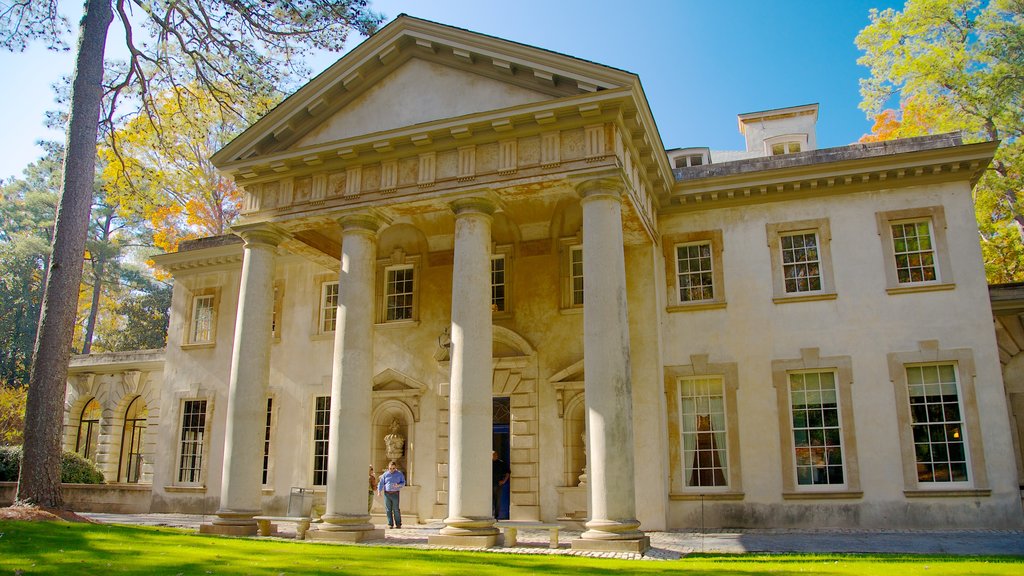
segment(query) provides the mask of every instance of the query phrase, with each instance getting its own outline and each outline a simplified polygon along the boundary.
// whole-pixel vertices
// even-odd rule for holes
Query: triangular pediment
[[[293,146],[304,147],[440,120],[552,99],[552,95],[450,66],[443,63],[412,57],[349,102],[344,108],[309,131]]]
[[[490,111],[639,85],[636,76],[630,73],[550,51],[423,20],[401,15],[320,74],[213,156],[214,165],[221,167],[296,150],[300,151],[369,134],[384,134],[396,129]]]
[[[377,374],[373,379],[373,393],[390,393],[390,395],[407,396],[420,396],[425,392],[427,388],[425,384],[413,378],[398,371],[388,368]]]

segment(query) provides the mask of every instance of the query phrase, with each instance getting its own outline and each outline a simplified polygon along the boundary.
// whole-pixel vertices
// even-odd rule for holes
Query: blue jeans
[[[402,523],[400,509],[400,495],[399,491],[391,492],[384,491],[384,503],[389,527],[393,526],[401,528]]]

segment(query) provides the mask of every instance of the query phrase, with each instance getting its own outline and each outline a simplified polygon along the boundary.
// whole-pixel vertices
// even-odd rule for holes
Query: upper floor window
[[[321,283],[319,323],[319,333],[326,333],[334,332],[336,328],[339,298],[339,281],[329,281]]]
[[[932,238],[931,224],[929,220],[913,220],[891,223],[897,280],[901,283],[926,282],[936,281],[938,277]]]
[[[385,321],[391,321],[412,320],[414,307],[414,267],[409,265],[386,267],[385,302]]]
[[[583,306],[584,302],[583,252],[583,247],[578,245],[569,247],[569,263],[570,295],[570,305],[573,307]]]
[[[491,256],[491,306],[492,312],[499,313],[507,311],[506,292],[507,287],[506,280],[506,257],[503,253]]]
[[[781,246],[784,287],[786,293],[794,293],[820,291],[822,286],[817,232],[803,232],[782,235],[780,239]]]
[[[876,213],[878,228],[886,261],[885,265],[887,292],[894,293],[954,288],[946,236],[946,225],[943,207],[937,206]]]
[[[215,296],[212,294],[196,295],[192,300],[191,318],[189,329],[189,334],[188,343],[193,344],[199,344],[212,343],[214,339],[215,305]]]
[[[772,156],[797,153],[814,148],[809,144],[809,135],[805,133],[790,133],[788,134],[781,134],[764,139],[763,143],[764,147],[764,154],[767,156]]]
[[[690,302],[710,300],[714,299],[713,263],[711,241],[676,245],[676,255],[677,277],[680,302]]]
[[[778,303],[811,299],[830,299],[836,296],[832,270],[830,247],[831,236],[829,222],[826,218],[800,221],[768,224],[766,228],[772,265],[774,301]]]

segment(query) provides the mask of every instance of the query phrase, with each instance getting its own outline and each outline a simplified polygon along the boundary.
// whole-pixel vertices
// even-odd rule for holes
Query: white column
[[[270,366],[271,326],[274,303],[273,284],[276,249],[284,237],[282,233],[264,225],[238,227],[233,230],[245,241],[229,382],[220,506],[212,523],[205,531],[235,533],[255,533],[256,525],[252,517],[261,513],[261,483],[263,444]]]
[[[376,217],[364,213],[341,217],[342,245],[337,318],[334,349],[327,482],[326,509],[320,530],[330,532],[368,532],[374,529],[367,512],[366,489],[366,470],[370,463],[372,392],[372,381],[374,365],[373,344],[376,244],[376,233],[380,223]]]
[[[583,540],[626,540],[643,538],[635,512],[635,501],[630,353],[621,208],[622,183],[609,178],[586,181],[577,188],[582,197],[583,227],[584,309],[584,369],[588,440],[589,520],[582,536]]]
[[[490,258],[492,201],[481,198],[469,198],[452,202],[456,218],[455,229],[451,325],[451,369],[449,427],[449,489],[448,516],[440,533],[445,536],[491,536],[497,534],[491,507],[492,396],[492,340]]]

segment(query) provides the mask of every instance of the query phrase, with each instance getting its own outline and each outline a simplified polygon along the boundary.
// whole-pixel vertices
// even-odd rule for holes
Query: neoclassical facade
[[[512,466],[504,507],[511,518],[581,523],[585,530],[574,548],[644,549],[643,531],[707,527],[1021,527],[1018,455],[995,332],[970,192],[991,159],[995,143],[965,145],[950,135],[823,149],[815,145],[816,104],[739,116],[747,150],[720,153],[699,147],[666,151],[636,75],[564,55],[401,15],[273,110],[212,158],[245,190],[245,211],[233,235],[192,242],[155,260],[175,281],[168,342],[159,376],[158,424],[149,408],[153,459],[143,458],[154,510],[216,513],[206,532],[254,533],[253,515],[284,512],[291,487],[312,488],[323,522],[308,536],[354,541],[381,536],[366,509],[365,468],[396,460],[409,478],[401,503],[408,521],[443,520],[437,544],[491,545],[498,534],[491,508],[490,451],[497,450]],[[76,412],[88,399],[82,384],[69,393],[68,438],[79,428]]]

